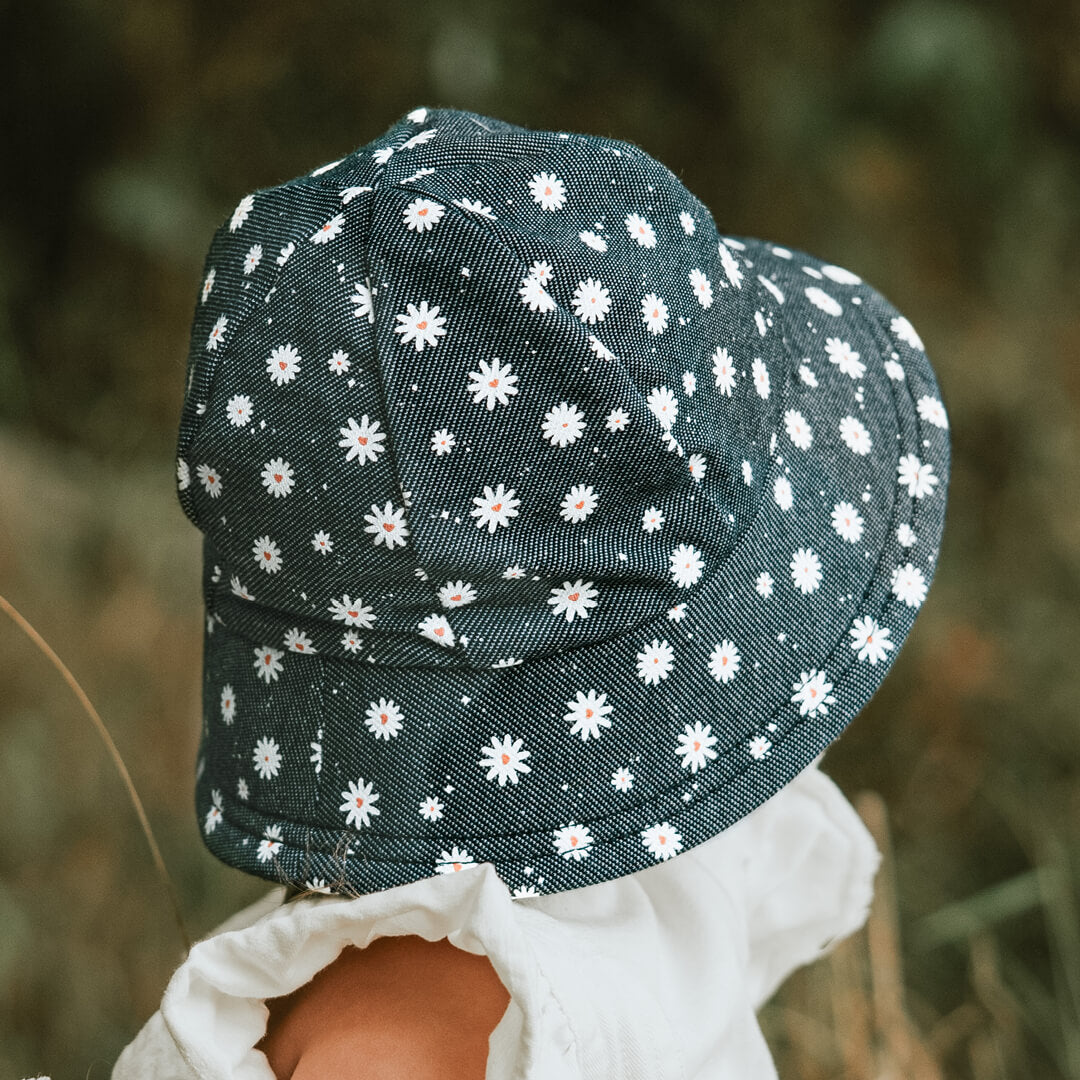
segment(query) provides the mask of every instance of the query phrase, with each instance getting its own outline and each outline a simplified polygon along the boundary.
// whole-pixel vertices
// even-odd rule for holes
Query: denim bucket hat
[[[196,785],[197,812],[209,850],[242,871],[310,888],[360,895],[490,861],[515,897],[572,889],[651,867],[709,839],[764,802],[820,754],[874,694],[910,630],[934,571],[944,520],[949,459],[948,422],[921,340],[907,319],[853,272],[757,239],[720,234],[708,210],[663,166],[635,146],[606,138],[534,131],[463,111],[415,109],[376,141],[312,173],[244,198],[213,238],[195,314],[176,466],[181,504],[205,536],[204,722]]]

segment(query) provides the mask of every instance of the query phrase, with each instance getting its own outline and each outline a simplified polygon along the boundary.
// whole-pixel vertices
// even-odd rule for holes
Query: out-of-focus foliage
[[[666,162],[711,209],[722,231],[774,239],[854,269],[907,312],[928,345],[951,417],[955,456],[950,512],[938,577],[913,635],[881,692],[825,759],[847,792],[874,789],[888,808],[894,849],[879,935],[792,980],[763,1014],[784,1078],[907,1076],[1080,1078],[1080,709],[1080,7],[1049,0],[917,0],[728,4],[705,0],[532,5],[469,3],[122,0],[42,0],[0,8],[4,167],[0,174],[0,588],[32,619],[79,676],[107,719],[143,793],[194,931],[201,934],[263,888],[203,852],[191,803],[201,640],[197,535],[174,503],[172,453],[190,318],[209,235],[242,195],[342,156],[419,104],[466,107],[525,124],[625,137]],[[118,781],[64,686],[12,626],[0,628],[0,1075],[105,1076],[118,1050],[153,1010],[180,952],[168,909]],[[902,995],[903,1025],[885,1008],[881,985]],[[919,1051],[896,1073],[900,1028]]]

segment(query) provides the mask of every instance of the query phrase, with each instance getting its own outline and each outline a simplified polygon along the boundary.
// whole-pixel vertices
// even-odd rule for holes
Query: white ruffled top
[[[263,1001],[295,991],[348,946],[365,947],[378,936],[413,934],[487,956],[511,998],[490,1038],[485,1080],[775,1080],[776,1071],[754,1014],[789,973],[862,925],[867,915],[879,855],[872,839],[846,798],[814,764],[766,803],[714,838],[670,860],[621,878],[567,892],[515,899],[488,863],[359,897],[315,896],[284,903],[284,889],[276,888],[194,945],[167,985],[160,1007],[115,1064],[112,1080],[275,1080],[265,1056],[255,1048],[265,1033],[268,1012]]]

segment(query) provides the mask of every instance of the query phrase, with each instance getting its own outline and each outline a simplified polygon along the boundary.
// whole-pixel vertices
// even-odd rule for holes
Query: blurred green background
[[[883,796],[893,843],[878,922],[892,933],[905,1025],[927,1065],[897,1067],[881,1015],[880,949],[797,976],[761,1014],[783,1077],[1080,1078],[1080,661],[1080,6],[1059,0],[912,0],[736,4],[631,0],[610,4],[412,3],[132,0],[40,0],[35,6],[0,4],[3,162],[0,191],[0,587],[65,658],[107,720],[142,793],[194,934],[201,934],[265,888],[204,853],[191,803],[201,652],[198,537],[174,500],[173,451],[191,314],[211,233],[247,191],[282,182],[367,142],[416,105],[466,107],[527,125],[627,138],[663,161],[711,208],[720,229],[800,247],[863,275],[913,319],[936,367],[952,422],[954,469],[941,567],[919,623],[879,695],[826,757],[825,768],[852,797],[865,788]],[[0,1076],[106,1077],[116,1054],[151,1013],[181,952],[166,898],[106,753],[59,678],[14,626],[0,620]],[[876,1008],[861,1047],[836,1035],[845,993]]]

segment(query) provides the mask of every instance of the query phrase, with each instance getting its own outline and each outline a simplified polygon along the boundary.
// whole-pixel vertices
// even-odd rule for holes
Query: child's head
[[[948,425],[922,344],[908,321],[853,273],[779,246],[719,235],[709,211],[664,167],[634,146],[608,139],[528,130],[467,113],[417,109],[375,142],[311,174],[244,199],[213,240],[196,315],[178,453],[180,501],[205,535],[205,720],[197,799],[207,845],[226,862],[264,877],[343,892],[367,892],[489,861],[517,896],[577,888],[651,866],[708,839],[759,805],[818,755],[874,693],[911,626],[932,575],[944,518]]]

